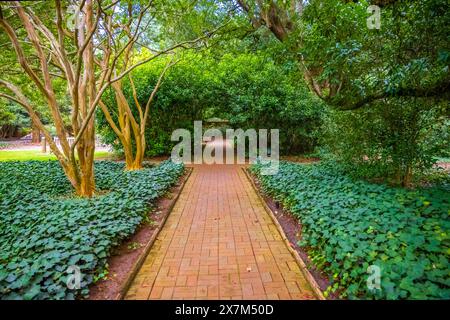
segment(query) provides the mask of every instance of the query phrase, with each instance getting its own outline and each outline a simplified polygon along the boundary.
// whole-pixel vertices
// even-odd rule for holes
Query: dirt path
[[[280,235],[247,178],[238,165],[197,165],[194,169],[165,225],[128,291],[124,299],[315,299],[314,293]]]

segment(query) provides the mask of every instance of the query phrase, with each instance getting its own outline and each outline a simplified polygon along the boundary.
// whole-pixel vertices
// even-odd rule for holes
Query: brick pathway
[[[301,272],[299,266],[288,250],[279,233],[242,170],[236,165],[200,165],[195,167],[165,225],[126,295],[125,299],[316,299],[313,291]]]

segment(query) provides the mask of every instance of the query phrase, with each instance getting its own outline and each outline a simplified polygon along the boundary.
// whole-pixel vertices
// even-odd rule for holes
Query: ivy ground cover
[[[418,190],[407,190],[353,180],[336,170],[322,165],[305,165],[283,162],[277,175],[261,175],[262,164],[252,165],[251,170],[260,180],[263,191],[278,201],[302,223],[302,238],[299,245],[305,248],[314,264],[329,276],[331,284],[325,293],[336,292],[343,298],[360,299],[384,298],[389,299],[450,299],[450,237],[450,187],[444,186]],[[376,266],[380,272],[380,277],[374,278]],[[377,279],[380,279],[380,287],[377,289]]]
[[[57,161],[31,161],[27,162],[0,162],[0,299],[71,299],[88,295],[89,291],[88,287],[104,269],[112,248],[132,234],[143,220],[157,198],[165,193],[184,171],[183,165],[166,161],[156,167],[151,167],[136,171],[125,171],[122,163],[103,161],[95,163],[95,174],[99,195],[91,199],[74,198],[71,187]],[[67,280],[73,274],[67,271],[70,266],[77,266],[81,273],[80,288],[68,289]]]

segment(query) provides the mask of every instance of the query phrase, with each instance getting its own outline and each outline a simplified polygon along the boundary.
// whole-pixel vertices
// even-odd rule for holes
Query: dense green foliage
[[[99,162],[95,164],[97,187],[103,194],[90,199],[72,198],[72,189],[57,161],[31,161],[29,162],[5,162],[0,165],[0,297],[4,299],[71,299],[80,295],[85,296],[89,293],[88,287],[103,270],[111,249],[134,232],[149,210],[157,197],[161,196],[177,179],[183,171],[183,166],[166,161],[157,167],[130,172],[123,171],[123,164],[112,162]],[[81,290],[69,290],[66,285],[67,270],[70,265],[77,265],[82,273]]]
[[[292,41],[298,41],[298,36],[302,39],[300,51],[305,58],[307,66],[312,70],[320,70],[316,77],[317,81],[327,81],[330,85],[330,92],[323,92],[327,102],[340,109],[371,107],[371,102],[392,97],[397,98],[402,97],[410,101],[420,97],[427,97],[430,101],[448,100],[450,49],[448,38],[448,27],[450,20],[448,0],[394,1],[380,8],[380,29],[369,28],[367,21],[371,14],[367,12],[370,1],[312,0],[305,8],[299,22],[299,26],[292,35]]]
[[[322,101],[310,93],[301,76],[296,65],[290,62],[275,63],[266,51],[266,54],[225,55],[221,58],[216,68],[218,88],[216,104],[216,108],[229,119],[233,127],[245,129],[253,128],[257,130],[276,128],[280,130],[280,151],[285,154],[295,154],[313,151],[317,138],[317,130],[321,124],[321,118],[326,110]]]
[[[291,63],[277,64],[268,53],[262,52],[218,55],[213,53],[193,54],[186,54],[180,62],[171,68],[158,92],[151,108],[146,133],[148,143],[147,155],[169,154],[174,143],[170,143],[170,136],[173,130],[180,128],[193,129],[194,120],[203,120],[213,117],[221,117],[230,120],[230,126],[243,129],[254,128],[280,128],[280,146],[283,153],[311,152],[316,144],[316,131],[321,122],[321,115],[324,111],[323,103],[309,92],[296,66]],[[145,104],[166,61],[162,59],[157,63],[153,63],[139,68],[133,74],[140,103]],[[112,144],[117,149],[121,148],[112,129],[108,127],[103,115],[99,112],[99,129],[105,141]],[[134,106],[132,94],[129,84],[125,83],[127,97],[131,105]],[[137,112],[136,108],[132,111]]]
[[[339,110],[357,110],[334,113],[323,128],[329,139],[324,141],[337,159],[355,168],[366,178],[376,177],[409,186],[415,173],[419,174],[433,165],[433,156],[449,153],[448,123],[444,124],[449,115],[448,100],[450,49],[448,38],[449,6],[448,1],[438,0],[410,1],[394,1],[380,8],[381,29],[369,29],[367,22],[370,15],[367,11],[370,1],[313,0],[306,6],[297,30],[292,35],[292,41],[302,37],[302,46],[299,50],[305,59],[309,70],[321,70],[314,76],[318,84],[328,83],[329,87],[321,91],[323,98],[330,105]]]
[[[302,227],[302,239],[300,243],[307,251],[313,263],[330,276],[331,284],[327,292],[337,290],[342,297],[355,298],[420,299],[450,298],[450,285],[448,273],[450,266],[449,258],[450,248],[450,185],[420,190],[407,190],[353,180],[343,175],[335,169],[324,165],[305,165],[283,162],[277,175],[260,175],[261,164],[254,165],[251,169],[261,182],[264,191],[278,201],[296,217],[300,220]],[[381,267],[381,290],[369,291],[365,283],[369,275],[366,270],[371,264]]]
[[[332,113],[321,130],[327,137],[320,142],[340,162],[357,169],[359,174],[365,178],[374,178],[409,186],[415,175],[419,176],[433,165],[432,157],[449,153],[448,126],[444,124],[449,115],[450,59],[450,48],[448,38],[449,4],[446,0],[392,1],[364,0],[360,1],[325,0],[298,1],[242,0],[240,6],[254,26],[271,33],[284,47],[285,52],[273,52],[277,57],[284,56],[293,62],[297,62],[313,92],[329,106],[337,110],[358,110]],[[375,16],[369,7],[372,3],[378,5],[380,26],[372,24]]]
[[[409,186],[413,179],[413,173],[416,178],[422,178],[432,167],[436,161],[436,156],[446,156],[450,151],[450,123],[445,114],[445,108],[427,105],[424,101],[413,103],[404,101],[395,103],[386,102],[376,104],[370,108],[353,111],[336,111],[329,113],[322,130],[321,142],[327,154],[348,168],[355,177],[381,180],[385,180],[391,184]]]

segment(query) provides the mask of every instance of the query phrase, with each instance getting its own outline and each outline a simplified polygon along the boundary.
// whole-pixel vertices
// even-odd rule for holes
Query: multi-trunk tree
[[[50,133],[44,126],[37,110],[34,99],[30,98],[16,81],[17,77],[5,75],[0,79],[0,96],[11,100],[23,106],[29,114],[34,127],[44,135],[52,151],[60,162],[70,182],[80,196],[92,196],[95,190],[93,165],[95,145],[95,111],[99,103],[106,116],[111,112],[117,112],[121,114],[119,126],[115,126],[116,132],[125,149],[130,151],[127,155],[127,169],[136,169],[141,167],[146,143],[142,137],[148,115],[148,109],[154,94],[144,108],[137,106],[143,113],[138,122],[133,116],[123,92],[122,80],[135,68],[177,48],[189,46],[209,37],[220,28],[205,33],[196,39],[178,43],[163,49],[148,47],[152,40],[149,36],[149,29],[156,30],[154,14],[164,14],[155,8],[159,5],[151,1],[134,2],[118,0],[114,1],[82,0],[71,3],[56,0],[51,2],[37,3],[5,2],[0,5],[0,27],[4,33],[1,38],[6,34],[8,43],[1,44],[4,48],[8,46],[16,52],[14,58],[26,76],[45,100],[51,114],[51,120],[56,130],[56,135],[59,141],[57,146]],[[55,79],[66,82],[70,105],[70,131],[64,124],[60,99],[64,94],[56,87]],[[110,87],[114,90],[118,103],[114,106],[107,106],[101,101],[105,90]],[[136,50],[148,49],[149,55],[135,55]],[[138,146],[134,155],[132,145],[135,141]],[[6,63],[14,64],[13,60]],[[154,91],[158,89],[160,81]]]
[[[33,5],[16,2],[1,4],[0,24],[16,54],[17,61],[25,74],[44,98],[51,113],[51,118],[59,143],[55,143],[50,133],[43,124],[34,101],[28,98],[19,85],[15,84],[13,76],[0,79],[0,85],[5,89],[0,95],[22,105],[28,112],[34,126],[42,132],[78,195],[90,197],[94,194],[95,186],[93,165],[95,146],[95,109],[104,91],[113,83],[123,78],[138,64],[145,61],[140,61],[117,73],[117,65],[129,43],[137,40],[137,30],[128,41],[120,46],[114,40],[121,37],[121,32],[106,34],[104,26],[111,23],[118,16],[122,18],[120,1],[111,2],[102,6],[102,2],[93,0],[80,1],[72,7],[65,3],[57,0],[51,3]],[[63,106],[59,102],[61,93],[55,82],[55,77],[66,82],[71,110],[70,133],[64,123],[61,110]],[[150,5],[138,7],[138,15],[127,16],[130,25],[134,22],[138,26],[144,14]],[[100,54],[101,63],[98,63],[98,45],[106,43],[109,50],[104,55]]]
[[[33,7],[17,2],[11,2],[1,5],[0,18],[0,26],[9,39],[10,45],[15,52],[17,60],[24,73],[44,98],[52,116],[52,121],[55,127],[60,147],[54,141],[49,131],[45,128],[39,115],[35,103],[25,95],[20,86],[11,81],[12,77],[0,79],[0,85],[6,89],[1,95],[23,106],[29,114],[33,124],[37,128],[43,133],[51,149],[61,164],[63,169],[75,190],[80,196],[92,196],[95,189],[93,166],[95,144],[93,111],[102,91],[97,85],[94,64],[94,45],[92,41],[92,37],[98,25],[98,18],[94,19],[94,4],[90,1],[84,1],[79,14],[85,17],[83,25],[79,25],[74,32],[70,32],[64,25],[64,16],[65,10],[60,1],[55,1],[52,15],[44,19],[34,12],[44,13],[44,7],[40,6]],[[54,77],[62,77],[66,82],[72,106],[71,124],[75,140],[70,144],[70,134],[64,124],[55,84]],[[107,71],[102,71],[105,77]]]
[[[130,105],[124,93],[123,84],[120,80],[112,85],[114,93],[115,101],[112,106],[108,106],[108,104],[101,100],[99,104],[109,125],[117,136],[122,146],[125,158],[126,170],[137,170],[142,168],[147,144],[145,134],[148,121],[151,104],[167,70],[174,64],[171,60],[162,71],[144,107],[139,102],[137,91],[131,75],[129,77],[129,81],[132,91],[134,106]],[[111,112],[116,110],[117,123],[111,113]],[[138,116],[134,116],[133,109],[138,109]]]
[[[122,146],[127,170],[137,170],[142,168],[147,145],[145,133],[149,120],[150,108],[158,90],[168,69],[178,61],[174,56],[180,51],[187,49],[197,49],[205,47],[209,39],[222,30],[230,22],[226,19],[217,19],[214,24],[202,25],[203,21],[195,21],[196,26],[202,32],[191,32],[174,35],[168,35],[164,40],[168,44],[166,49],[160,50],[154,39],[179,26],[180,20],[196,17],[195,6],[190,1],[184,2],[170,3],[162,1],[153,4],[152,12],[141,18],[143,22],[139,29],[138,34],[142,36],[135,40],[133,34],[137,32],[136,26],[128,23],[136,10],[130,5],[122,10],[122,14],[127,19],[111,21],[104,26],[106,34],[112,34],[116,28],[122,30],[122,38],[115,39],[115,43],[125,43],[124,52],[116,68],[118,73],[123,72],[138,60],[150,55],[146,62],[164,54],[169,54],[173,56],[162,70],[151,92],[147,98],[145,104],[141,104],[140,100],[141,94],[136,87],[131,72],[128,76],[128,81],[121,79],[111,84],[112,94],[101,99],[99,105],[108,123],[116,135]],[[150,23],[158,24],[159,33],[154,29],[150,37],[148,27]],[[107,56],[110,49],[107,44],[103,44],[98,47]]]

